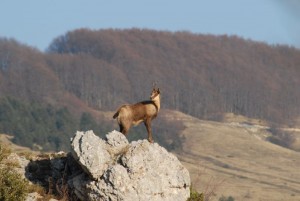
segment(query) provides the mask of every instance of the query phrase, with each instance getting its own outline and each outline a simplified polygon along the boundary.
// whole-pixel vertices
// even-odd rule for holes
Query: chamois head
[[[153,87],[150,97],[151,100],[153,100],[157,97],[158,97],[159,94],[160,96],[160,92],[159,88],[157,88]]]

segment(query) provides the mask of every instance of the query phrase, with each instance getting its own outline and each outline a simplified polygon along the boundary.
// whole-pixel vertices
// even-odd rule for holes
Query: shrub
[[[204,201],[204,194],[202,193],[197,192],[195,189],[194,190],[192,186],[190,189],[190,198],[186,201]]]
[[[28,182],[24,179],[11,167],[4,163],[4,159],[8,156],[9,151],[8,149],[4,149],[0,143],[0,201],[18,201],[25,200],[28,190],[27,185],[28,187]]]
[[[21,178],[22,177],[13,170],[8,167],[4,167],[6,168],[0,168],[0,200],[11,201],[18,201],[25,200],[28,191],[27,190],[27,186],[28,184],[26,180]]]

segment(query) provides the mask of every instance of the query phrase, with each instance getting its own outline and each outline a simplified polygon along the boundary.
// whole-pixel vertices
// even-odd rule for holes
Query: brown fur
[[[148,133],[148,141],[152,143],[153,142],[151,126],[151,122],[157,115],[160,109],[160,92],[159,88],[153,88],[150,98],[150,100],[140,102],[135,104],[129,105],[125,105],[121,106],[113,116],[114,120],[116,117],[120,128],[120,132],[121,132],[125,135],[127,135],[129,130],[133,125],[137,125],[143,121],[145,125]]]

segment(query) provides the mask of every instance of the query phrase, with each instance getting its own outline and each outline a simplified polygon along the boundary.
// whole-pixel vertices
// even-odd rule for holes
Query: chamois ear
[[[153,82],[152,86],[154,90],[155,89],[156,91],[156,82]]]
[[[157,88],[157,91],[160,95],[160,90],[161,89]]]

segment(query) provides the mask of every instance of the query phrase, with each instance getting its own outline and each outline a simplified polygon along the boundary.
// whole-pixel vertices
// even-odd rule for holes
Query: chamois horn
[[[158,82],[153,82],[152,85],[153,88],[156,89],[157,83]]]

